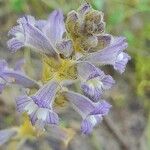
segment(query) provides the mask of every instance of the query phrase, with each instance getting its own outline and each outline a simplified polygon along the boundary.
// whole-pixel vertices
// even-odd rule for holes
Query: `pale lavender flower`
[[[17,110],[20,112],[26,112],[29,116],[33,125],[36,125],[42,128],[47,124],[58,124],[59,118],[58,120],[58,115],[54,112],[52,106],[55,99],[56,92],[58,91],[58,83],[55,81],[50,81],[50,82],[46,84],[37,91],[34,95],[30,96],[24,95],[25,96],[20,96],[16,98],[17,102],[16,100],[17,106]]]
[[[55,47],[56,41],[60,41],[62,38],[63,34],[65,31],[63,17],[62,11],[57,11],[52,12],[49,17],[48,20],[37,21],[31,16],[26,16],[22,18],[18,19],[18,25],[14,27],[9,31],[9,35],[11,35],[14,37],[8,41],[8,45],[9,49],[13,52],[15,52],[22,47],[29,47],[36,51],[36,52],[40,52],[48,54],[54,56],[57,54],[55,50]]]
[[[15,69],[9,68],[7,62],[3,59],[1,59],[0,62],[0,94],[4,88],[5,88],[6,84],[15,84],[13,83],[21,85],[26,88],[31,88],[36,87],[34,88],[39,88],[39,87],[38,83],[34,80],[33,80],[24,74],[25,73],[20,70],[21,69],[20,66],[22,62],[18,62],[15,67]]]
[[[88,98],[82,95],[71,91],[68,91],[64,93],[65,97],[71,102],[72,106],[75,110],[76,111],[80,114],[83,120],[81,124],[81,129],[82,133],[87,134],[91,133],[93,129],[93,127],[100,123],[103,117],[108,114],[109,110],[110,110],[111,106],[110,104],[103,100],[99,102],[95,103],[93,102]]]
[[[126,49],[128,45],[125,38],[123,37],[115,37],[112,41],[110,45],[103,49],[96,52],[91,53],[88,55],[82,58],[81,59],[85,61],[88,61],[94,64],[99,66],[106,65],[113,65],[114,69],[120,72],[121,73],[123,73],[125,69],[127,62],[132,58],[127,54],[122,51]]]
[[[109,75],[105,75],[103,71],[93,65],[88,62],[80,62],[79,64],[78,62],[77,68],[79,76],[82,82],[81,83],[81,87],[85,95],[91,99],[91,100],[95,101],[99,101],[104,90],[110,89],[113,85],[115,82],[111,76]]]

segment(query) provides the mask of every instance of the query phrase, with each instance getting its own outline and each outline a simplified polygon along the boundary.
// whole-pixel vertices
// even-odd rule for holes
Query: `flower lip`
[[[89,113],[91,114],[89,115],[93,115],[100,114],[103,116],[107,115],[109,111],[112,106],[113,105],[111,105],[107,102],[104,100],[99,103],[97,105],[93,111]]]
[[[89,62],[87,61],[78,61],[77,63],[77,67],[79,78],[81,78],[81,80],[86,81],[91,79],[95,77],[102,76],[103,76],[104,73],[99,69]]]
[[[100,102],[95,103],[93,102],[88,98],[82,95],[75,92],[69,91],[65,91],[67,92],[64,92],[65,97],[69,100],[75,110],[76,111],[80,114],[83,120],[81,125],[81,129],[82,133],[87,134],[88,134],[92,131],[94,126],[101,122],[103,116],[107,115],[111,107],[111,105],[104,100],[103,100]]]

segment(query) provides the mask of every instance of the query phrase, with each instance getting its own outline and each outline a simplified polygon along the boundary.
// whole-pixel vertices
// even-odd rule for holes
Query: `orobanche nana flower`
[[[2,91],[7,85],[12,84],[18,84],[26,88],[39,88],[39,84],[34,80],[30,79],[27,75],[26,76],[24,72],[21,68],[23,67],[21,67],[24,62],[24,60],[19,60],[16,64],[14,69],[8,67],[8,66],[7,62],[3,59],[1,59],[0,62],[0,94]]]
[[[62,11],[58,10],[53,11],[49,16],[47,20],[37,20],[31,16],[25,16],[17,20],[18,25],[14,27],[9,31],[9,35],[13,37],[8,42],[8,46],[11,52],[16,52],[24,47],[28,47],[41,54],[43,67],[42,78],[41,80],[43,84],[35,94],[29,95],[28,94],[20,96],[16,98],[18,111],[22,112],[28,115],[33,126],[37,126],[44,129],[46,125],[51,124],[59,125],[59,118],[56,111],[59,105],[63,103],[69,103],[75,111],[77,111],[82,118],[81,129],[82,133],[87,134],[91,133],[94,127],[101,122],[104,116],[107,115],[111,107],[111,105],[102,98],[103,92],[111,88],[115,82],[113,78],[109,75],[104,73],[100,68],[101,66],[108,65],[112,65],[114,69],[121,73],[125,71],[126,65],[130,57],[127,53],[123,52],[127,47],[126,37],[116,37],[109,34],[105,33],[105,29],[104,14],[100,11],[94,10],[88,3],[84,3],[77,11],[72,11],[67,14],[67,17],[65,23]],[[14,77],[18,84],[29,85],[23,88],[29,88],[33,85],[38,85],[36,83],[19,72],[11,71],[8,69],[1,69],[4,67],[0,67],[0,71],[1,87],[3,87],[6,82],[8,77]],[[6,63],[2,60],[1,66]]]

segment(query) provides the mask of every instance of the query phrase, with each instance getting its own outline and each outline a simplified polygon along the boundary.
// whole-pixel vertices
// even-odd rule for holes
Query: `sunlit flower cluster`
[[[8,46],[11,52],[16,52],[24,47],[28,47],[41,55],[43,69],[41,82],[30,79],[21,69],[20,61],[15,69],[9,69],[5,60],[0,60],[0,90],[1,92],[8,83],[10,84],[15,83],[20,85],[24,88],[35,88],[38,90],[33,94],[27,93],[16,98],[16,102],[17,110],[28,115],[33,126],[42,128],[43,129],[48,125],[59,125],[60,120],[58,113],[54,110],[59,106],[63,106],[63,103],[67,103],[71,105],[73,109],[80,114],[82,118],[81,127],[81,132],[85,134],[91,133],[94,127],[101,122],[104,116],[108,114],[111,106],[107,101],[103,99],[103,95],[104,91],[111,89],[115,82],[113,78],[109,75],[104,73],[100,68],[105,65],[111,65],[114,69],[120,73],[124,73],[127,62],[131,58],[127,53],[123,52],[127,47],[128,45],[125,37],[116,37],[109,34],[106,34],[105,29],[104,15],[101,11],[94,10],[88,3],[84,3],[77,11],[72,11],[68,13],[65,22],[64,21],[63,13],[59,10],[52,11],[47,20],[35,20],[35,18],[31,16],[26,16],[17,20],[18,25],[14,27],[9,31],[9,35],[13,37],[8,42]],[[38,84],[42,82],[42,85]]]

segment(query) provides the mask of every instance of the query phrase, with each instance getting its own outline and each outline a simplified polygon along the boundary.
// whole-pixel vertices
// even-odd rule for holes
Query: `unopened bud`
[[[103,22],[103,13],[99,11],[95,10],[93,10],[89,12],[85,15],[85,21],[90,21],[96,24],[99,24],[102,20]]]
[[[98,41],[96,36],[89,36],[87,37],[86,35],[85,37],[81,37],[76,40],[75,44],[75,48],[80,51],[88,51],[92,48],[96,47],[98,43]]]
[[[95,34],[97,35],[103,33],[105,29],[105,24],[103,20],[103,13],[95,10],[93,10],[89,12],[85,15],[85,32],[87,32],[89,34],[95,35]]]
[[[91,7],[89,3],[83,3],[85,4],[81,5],[77,11],[78,11],[79,15],[83,16],[84,15],[91,10]]]
[[[98,34],[96,35],[103,33],[105,30],[105,22],[102,22],[100,23],[96,26],[94,31],[93,34]]]
[[[78,20],[78,15],[74,10],[70,12],[69,12],[67,16],[66,23],[66,28],[69,33],[75,32],[74,31],[75,25]]]

